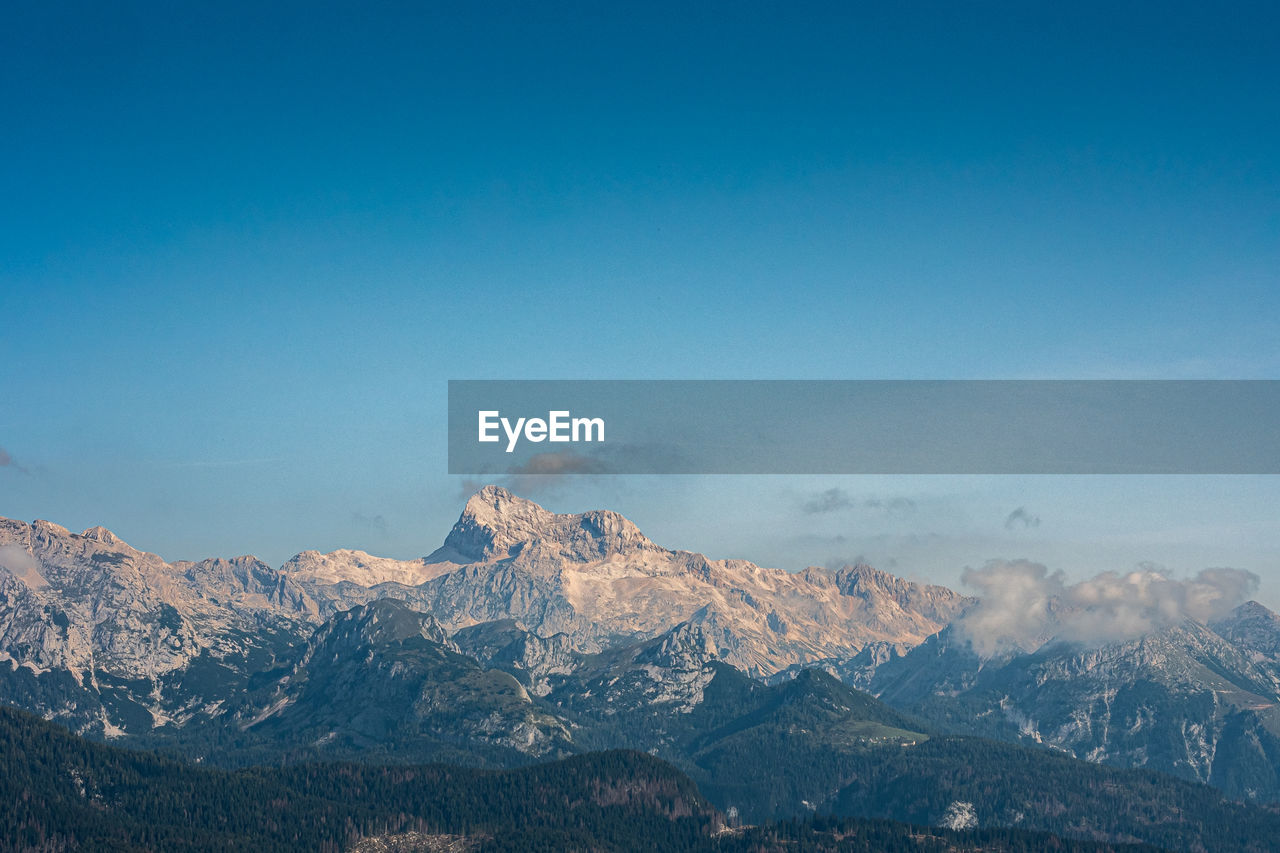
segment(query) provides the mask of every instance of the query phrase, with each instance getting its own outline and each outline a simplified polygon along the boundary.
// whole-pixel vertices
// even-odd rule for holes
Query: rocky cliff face
[[[573,669],[571,677],[558,680],[550,698],[560,707],[601,709],[609,715],[638,711],[650,711],[665,715],[690,713],[703,702],[706,689],[721,669],[715,663],[721,656],[713,630],[697,620],[679,625],[655,638],[585,658]]]
[[[456,562],[490,562],[516,556],[527,549],[538,551],[541,558],[557,558],[564,561],[584,563],[606,559],[612,556],[634,556],[643,552],[660,553],[661,549],[645,537],[634,524],[616,512],[598,510],[579,514],[555,514],[502,488],[489,486],[476,493],[467,503],[459,520],[446,538],[442,549],[428,559],[437,561],[447,557]]]
[[[499,488],[487,487],[472,497],[440,549],[424,559],[400,561],[349,550],[301,553],[276,570],[251,557],[168,563],[156,555],[137,550],[100,527],[76,534],[48,522],[0,521],[0,675],[15,701],[80,728],[111,733],[184,723],[200,713],[216,713],[229,696],[247,688],[249,675],[291,654],[325,618],[383,599],[396,599],[435,617],[447,632],[507,620],[524,634],[499,645],[495,636],[475,637],[475,655],[528,675],[523,686],[539,696],[551,690],[550,676],[567,674],[571,657],[659,637],[681,623],[701,631],[717,659],[761,677],[820,660],[847,660],[870,642],[911,647],[945,625],[967,600],[945,588],[912,584],[865,566],[791,573],[659,547],[617,512],[555,514]]]
[[[914,584],[861,565],[834,572],[813,568],[795,574],[738,560],[711,560],[699,554],[662,549],[619,514],[599,511],[570,515],[555,514],[498,487],[487,487],[472,497],[441,549],[425,559],[435,576],[418,585],[380,582],[383,575],[370,575],[368,584],[319,582],[312,576],[298,578],[312,596],[334,610],[392,595],[432,614],[452,630],[509,617],[540,637],[565,634],[582,650],[593,651],[616,643],[655,636],[684,621],[712,618],[720,635],[722,659],[755,675],[769,675],[787,667],[822,659],[850,657],[870,641],[913,646],[943,627],[968,601],[947,588]]]
[[[566,634],[557,634],[545,638],[521,629],[514,620],[504,619],[465,628],[454,634],[452,640],[461,651],[473,657],[483,664],[513,674],[533,695],[544,696],[550,692],[553,678],[570,674],[581,664],[583,657]]]
[[[1042,744],[1093,762],[1154,769],[1215,785],[1239,797],[1273,799],[1280,795],[1275,759],[1280,758],[1280,696],[1270,671],[1254,662],[1248,652],[1207,626],[1189,621],[1140,638],[1091,649],[1074,643],[1050,643],[1033,653],[1011,652],[987,660],[975,655],[958,633],[949,629],[900,657],[882,663],[871,682],[872,691],[892,705],[914,711],[947,727],[994,737]]]
[[[0,678],[29,700],[29,707],[83,729],[111,732],[160,724],[206,702],[217,702],[226,680],[212,679],[208,697],[177,689],[177,682],[199,660],[227,672],[247,673],[272,656],[275,644],[308,634],[320,608],[292,578],[250,557],[169,564],[154,554],[138,551],[99,526],[77,534],[44,520],[29,524],[0,519],[0,610]]]
[[[395,749],[400,759],[435,760],[466,753],[490,759],[496,764],[510,763],[509,753],[542,756],[567,754],[572,738],[562,722],[539,706],[512,674],[487,669],[461,653],[435,618],[412,610],[399,601],[384,599],[334,615],[315,631],[302,655],[284,677],[251,699],[234,716],[240,730],[277,750],[288,749],[297,755],[357,754]]]
[[[1239,606],[1226,618],[1213,624],[1212,628],[1220,636],[1229,641],[1246,654],[1251,662],[1266,673],[1273,685],[1273,689],[1280,693],[1280,616],[1254,600]]]

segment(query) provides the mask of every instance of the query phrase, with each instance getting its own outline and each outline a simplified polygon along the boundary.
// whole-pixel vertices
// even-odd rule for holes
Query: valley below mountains
[[[1053,635],[1034,647],[979,652],[966,633],[965,616],[978,602],[945,587],[914,583],[864,565],[790,572],[660,547],[614,511],[555,514],[492,485],[473,495],[439,549],[421,559],[400,561],[349,550],[301,553],[275,569],[250,556],[175,563],[136,549],[101,527],[75,534],[51,522],[0,519],[0,701],[94,741],[166,753],[175,768],[312,767],[337,760],[359,766],[447,765],[482,774],[639,751],[644,774],[680,794],[680,832],[733,833],[738,825],[825,815],[967,830],[1038,832],[1086,842],[1180,850],[1269,850],[1280,823],[1280,617],[1253,601],[1212,620],[1181,619],[1144,634],[1092,645]]]

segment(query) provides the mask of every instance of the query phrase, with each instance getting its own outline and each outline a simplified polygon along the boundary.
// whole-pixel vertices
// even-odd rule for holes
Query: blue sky
[[[1166,5],[1155,15],[1148,4],[666,4],[219,4],[30,4],[3,12],[0,65],[5,120],[0,148],[0,445],[14,462],[0,467],[0,515],[110,527],[135,544],[176,559],[254,551],[275,564],[302,548],[358,547],[401,557],[430,552],[458,514],[461,482],[444,474],[445,380],[453,378],[1276,378],[1280,373],[1280,51],[1280,16],[1270,4]],[[535,496],[564,511],[604,505],[626,512],[662,543],[793,567],[864,555],[911,575],[953,581],[963,564],[1026,555],[1079,574],[1155,560],[1178,571],[1232,564],[1280,581],[1279,487],[1270,478],[711,478],[562,483]],[[835,487],[860,497],[845,513],[804,514],[803,497]],[[866,504],[906,497],[916,510],[890,517]],[[1043,523],[1004,525],[1021,505]]]

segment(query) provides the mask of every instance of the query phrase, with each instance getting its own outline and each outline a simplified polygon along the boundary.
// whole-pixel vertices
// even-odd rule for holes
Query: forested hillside
[[[639,752],[600,752],[515,770],[491,771],[435,765],[382,767],[352,764],[314,764],[232,771],[192,766],[149,753],[130,751],[88,741],[24,712],[0,706],[0,850],[220,851],[241,850],[316,851],[568,851],[885,851],[908,850],[1021,852],[1043,850],[1095,853],[1154,849],[1059,839],[1016,829],[963,832],[915,827],[885,821],[813,820],[737,829],[706,802],[689,779],[671,766]]]

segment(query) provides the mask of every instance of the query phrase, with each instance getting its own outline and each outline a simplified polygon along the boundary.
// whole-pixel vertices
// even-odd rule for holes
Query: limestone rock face
[[[1190,620],[1138,638],[1089,648],[1078,643],[1052,642],[1033,652],[1012,651],[993,658],[978,657],[955,628],[949,628],[904,655],[881,662],[870,681],[870,690],[892,705],[968,731],[1002,739],[1042,744],[1082,759],[1127,767],[1144,767],[1211,784],[1241,798],[1270,800],[1280,796],[1280,772],[1273,757],[1280,754],[1280,682],[1276,679],[1272,659],[1218,633],[1235,627],[1260,645],[1267,643],[1266,627],[1276,616],[1252,601],[1215,629]]]
[[[682,625],[699,636],[699,653],[760,678],[818,662],[848,663],[869,643],[911,648],[942,628],[969,600],[943,587],[914,584],[865,566],[789,572],[659,547],[622,515],[606,510],[560,515],[492,485],[472,495],[440,549],[415,561],[377,557],[361,551],[303,552],[275,569],[250,556],[172,563],[132,547],[101,526],[76,534],[48,521],[24,522],[0,519],[0,696],[83,730],[134,732],[225,712],[227,701],[247,688],[251,675],[292,659],[322,623],[349,609],[391,598],[435,619],[448,635],[488,623],[509,624],[520,636],[492,629],[463,638],[480,661],[501,661],[535,695],[547,695],[553,677],[566,675],[581,656],[655,639]]]
[[[567,634],[558,634],[544,638],[521,629],[514,620],[507,619],[475,625],[461,630],[453,635],[452,640],[462,652],[473,657],[483,664],[515,675],[533,695],[544,696],[550,692],[552,678],[572,673],[581,663],[582,657]]]
[[[358,755],[394,747],[398,756],[431,761],[463,748],[478,749],[481,757],[491,750],[501,763],[510,761],[509,753],[554,757],[568,752],[572,738],[564,722],[537,704],[513,675],[486,668],[460,652],[434,617],[414,611],[395,599],[383,599],[335,615],[317,629],[292,669],[271,688],[252,697],[234,716],[240,729],[273,745],[314,754]]]
[[[1280,616],[1256,601],[1249,601],[1239,606],[1223,620],[1213,623],[1212,627],[1217,634],[1231,641],[1247,652],[1254,661],[1274,670],[1280,662]]]
[[[473,495],[441,548],[424,560],[435,576],[419,584],[385,583],[385,575],[371,572],[361,584],[352,574],[339,582],[320,582],[313,574],[297,577],[313,598],[338,610],[385,596],[400,598],[433,615],[451,630],[508,618],[540,638],[565,633],[580,650],[594,651],[616,643],[654,637],[685,621],[713,619],[723,660],[756,676],[767,676],[794,665],[853,656],[869,642],[914,646],[942,628],[970,601],[947,588],[911,583],[866,566],[850,566],[835,572],[814,567],[798,573],[760,567],[742,560],[712,560],[700,554],[662,548],[643,535],[631,522],[613,511],[555,514],[504,489],[490,486]]]
[[[78,535],[48,521],[22,522],[0,518],[0,681],[7,693],[26,699],[23,705],[81,729],[111,733],[161,724],[199,704],[217,702],[226,678],[215,678],[196,694],[178,684],[196,661],[206,662],[228,678],[246,674],[274,655],[274,645],[308,635],[320,609],[295,580],[251,557],[172,563],[128,545],[103,527],[92,528]]]

